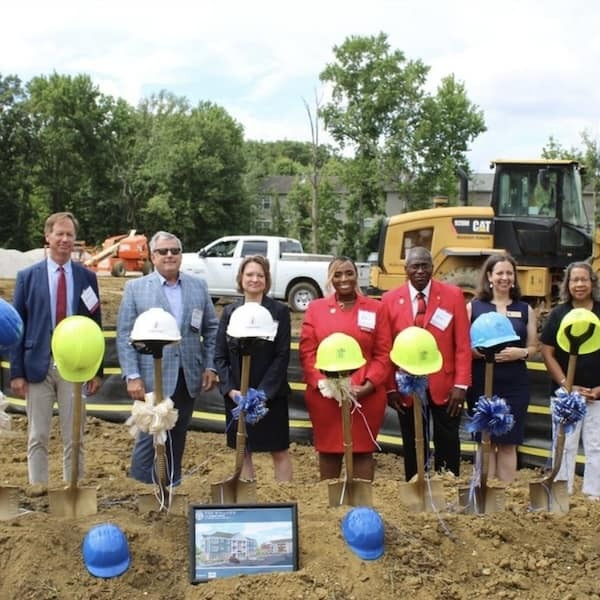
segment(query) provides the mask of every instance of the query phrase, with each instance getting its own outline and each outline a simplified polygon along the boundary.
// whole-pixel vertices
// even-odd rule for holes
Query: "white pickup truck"
[[[296,312],[304,312],[310,301],[326,294],[327,268],[333,256],[317,254],[305,254],[299,240],[283,237],[254,235],[223,236],[196,252],[183,253],[181,269],[185,272],[202,277],[207,283],[211,297],[230,296],[238,296],[236,278],[240,263],[244,257],[251,255],[262,255],[269,258],[272,282],[270,294],[274,298],[287,301],[291,309]],[[359,284],[364,288],[368,287],[369,273],[369,264],[359,262]]]

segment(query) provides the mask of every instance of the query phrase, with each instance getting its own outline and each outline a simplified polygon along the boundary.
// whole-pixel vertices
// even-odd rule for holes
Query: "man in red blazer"
[[[459,426],[466,393],[471,381],[470,325],[462,292],[458,287],[432,280],[433,265],[431,254],[425,247],[415,247],[407,252],[405,266],[408,282],[384,294],[382,299],[388,316],[393,338],[406,327],[417,325],[423,327],[433,334],[443,358],[442,370],[428,377],[428,407],[425,413],[425,445],[429,437],[429,416],[433,421],[433,435],[435,466],[436,471],[444,469],[452,471],[455,475],[459,474],[460,452]],[[410,480],[417,472],[414,425],[411,397],[404,396],[397,392],[396,382],[390,382],[388,389],[388,404],[398,412],[403,442],[406,481]],[[418,315],[419,292],[425,295],[424,315]],[[428,446],[424,455],[428,458]]]

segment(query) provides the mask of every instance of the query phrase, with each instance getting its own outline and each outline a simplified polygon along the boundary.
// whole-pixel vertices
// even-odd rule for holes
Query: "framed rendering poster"
[[[258,573],[293,571],[298,570],[298,540],[297,507],[295,503],[278,504],[191,505],[189,519],[190,541],[190,582],[199,583],[219,578]]]

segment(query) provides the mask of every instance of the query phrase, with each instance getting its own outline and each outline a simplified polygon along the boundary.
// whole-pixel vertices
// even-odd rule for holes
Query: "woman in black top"
[[[574,477],[579,440],[582,433],[586,462],[582,492],[592,499],[600,499],[600,401],[600,350],[592,353],[579,355],[577,359],[573,390],[579,392],[585,398],[587,405],[587,414],[566,437],[564,454],[557,480],[567,480],[569,493],[573,492]],[[552,310],[541,336],[542,347],[541,352],[547,369],[553,381],[555,389],[565,384],[569,355],[558,346],[556,338],[562,320],[572,308],[584,308],[592,311],[600,317],[600,289],[597,276],[587,262],[575,262],[568,266],[561,288],[561,303]]]

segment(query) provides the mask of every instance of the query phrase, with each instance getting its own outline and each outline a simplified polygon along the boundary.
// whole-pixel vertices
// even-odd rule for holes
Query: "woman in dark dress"
[[[270,452],[273,459],[275,480],[280,481],[292,481],[292,466],[289,454],[289,432],[288,399],[290,388],[286,378],[290,354],[291,328],[289,310],[287,306],[267,296],[271,283],[268,259],[262,256],[249,256],[242,261],[237,277],[238,291],[244,294],[244,298],[226,306],[221,317],[216,339],[215,363],[219,378],[219,388],[225,399],[227,444],[235,449],[237,422],[233,419],[232,412],[236,405],[235,399],[240,393],[242,356],[239,339],[227,336],[226,332],[232,313],[245,302],[257,302],[267,309],[278,324],[277,332],[274,341],[259,340],[251,354],[249,387],[266,392],[268,413],[255,424],[247,424],[247,450],[241,477],[251,480],[255,478],[252,452]]]
[[[521,341],[506,347],[494,356],[493,383],[493,394],[506,400],[514,417],[514,427],[508,432],[500,436],[492,436],[488,476],[509,482],[514,480],[517,468],[517,446],[523,442],[526,417],[530,399],[529,380],[526,363],[527,358],[537,351],[536,333],[537,329],[535,313],[528,303],[521,300],[521,294],[516,275],[516,263],[510,255],[491,255],[483,265],[476,297],[466,307],[472,323],[480,315],[491,311],[495,311],[508,317]],[[472,376],[472,387],[468,390],[467,400],[471,411],[480,396],[484,394],[485,374],[485,357],[477,351],[473,349]]]

